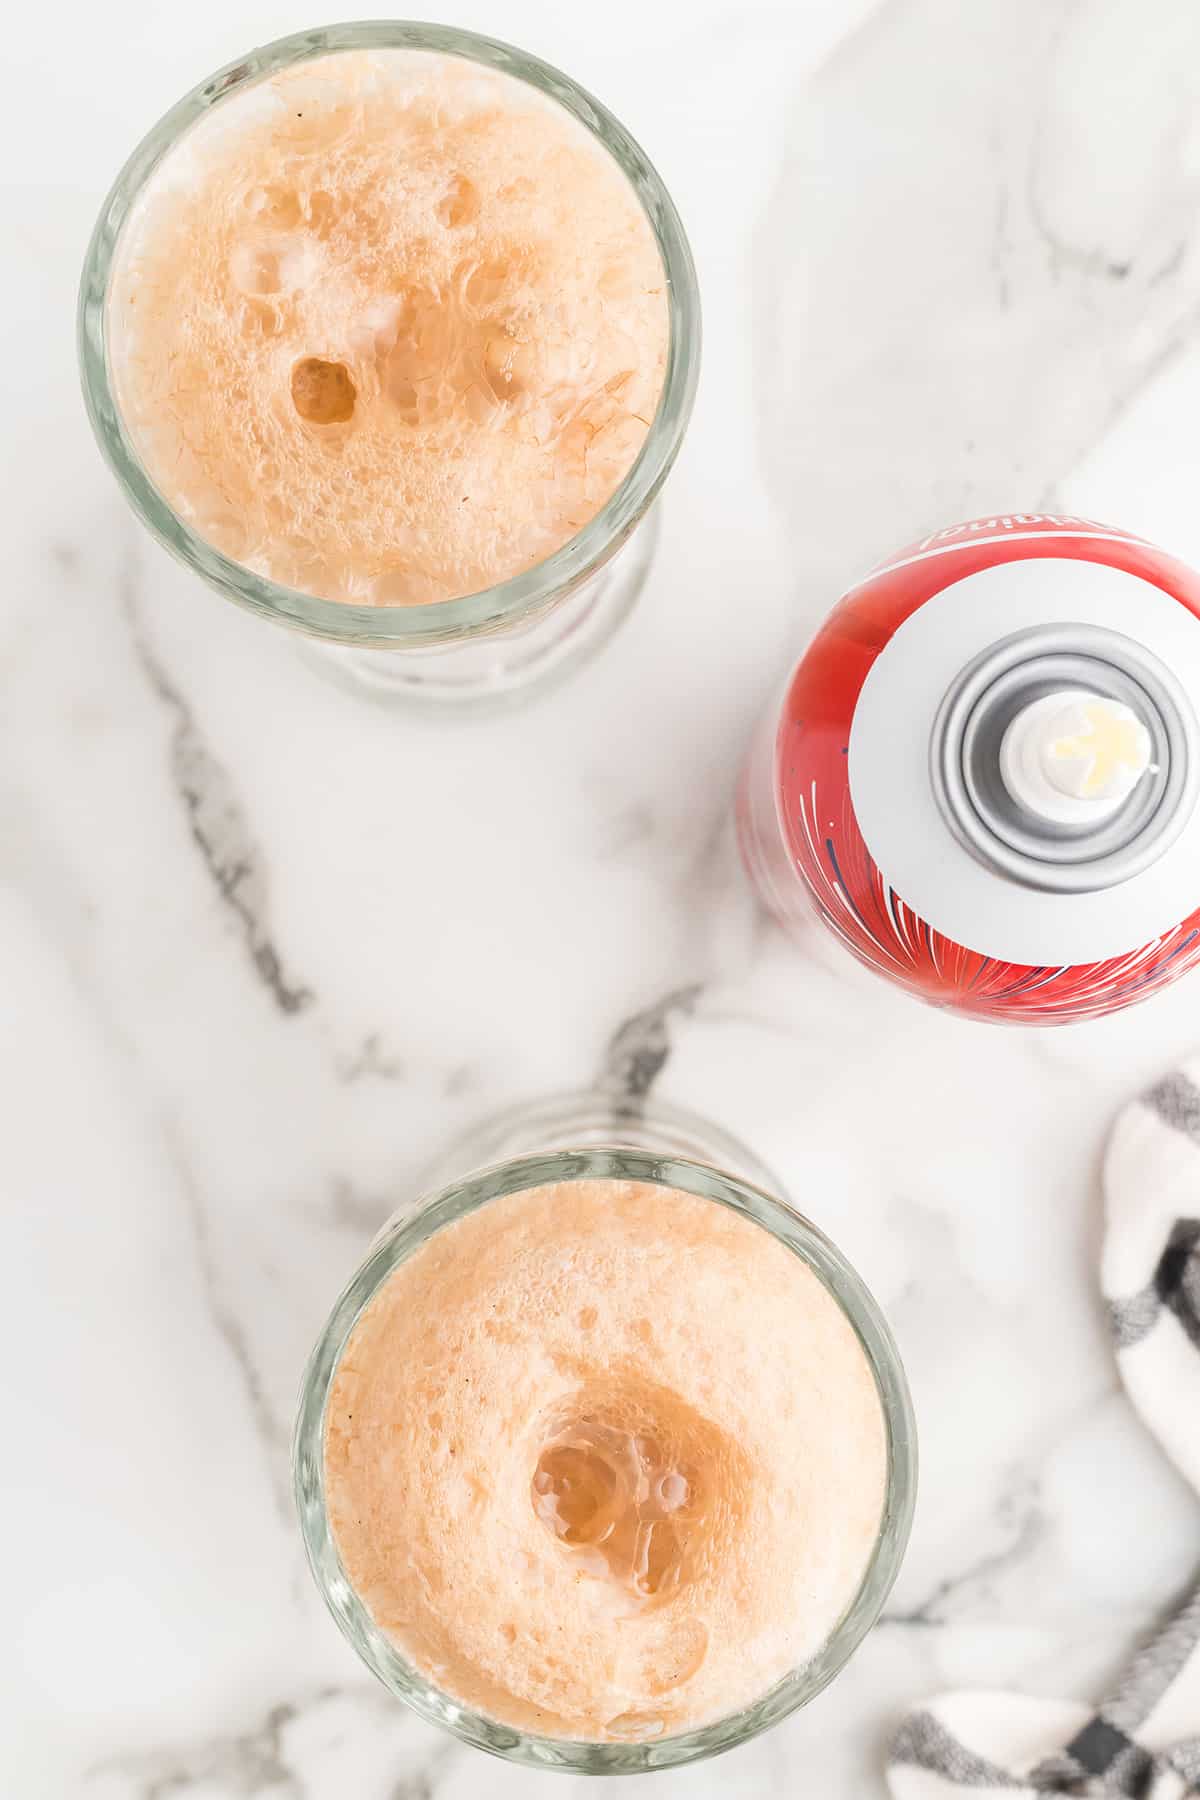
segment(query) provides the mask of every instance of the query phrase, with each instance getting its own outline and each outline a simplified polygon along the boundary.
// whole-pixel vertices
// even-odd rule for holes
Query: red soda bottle
[[[1153,992],[1200,961],[1200,575],[1137,536],[1077,517],[1013,513],[950,527],[903,550],[843,597],[789,677],[753,741],[739,789],[739,835],[747,867],[765,901],[786,929],[816,913],[862,962],[929,1002],[981,1018],[1048,1024],[1108,1013]]]

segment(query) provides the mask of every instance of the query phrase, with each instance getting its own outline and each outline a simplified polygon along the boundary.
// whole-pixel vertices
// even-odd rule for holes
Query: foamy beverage
[[[142,516],[169,544],[235,598],[329,639],[406,647],[524,622],[577,589],[621,544],[660,486],[683,431],[695,378],[695,319],[686,318],[691,263],[673,210],[633,140],[566,78],[520,53],[450,29],[382,24],[310,32],[255,54],[196,91],[139,147],[108,201],[85,270],[81,318],[85,388],[102,446]],[[546,577],[474,607],[453,604],[492,594],[536,570]],[[401,616],[430,606],[442,612],[420,623]]]
[[[651,1766],[620,1759],[656,1747],[655,1763],[695,1755],[690,1736],[712,1726],[727,1743],[797,1705],[846,1656],[882,1603],[881,1544],[898,1511],[894,1419],[882,1399],[879,1366],[822,1270],[742,1210],[658,1179],[587,1175],[523,1185],[513,1164],[513,1187],[434,1228],[397,1259],[383,1247],[369,1281],[360,1276],[347,1338],[331,1345],[321,1409],[309,1394],[311,1471],[320,1481],[324,1547],[383,1652],[376,1671],[433,1715],[498,1748],[561,1741],[576,1745],[614,1747],[614,1767]],[[319,1580],[330,1585],[309,1537]]]
[[[172,507],[224,553],[279,582],[326,598],[389,605],[445,600],[493,586],[542,561],[592,518],[633,465],[659,402],[668,338],[663,266],[644,210],[615,162],[564,109],[518,79],[459,58],[410,49],[345,52],[289,69],[252,88],[189,137],[161,167],[126,228],[109,305],[120,409],[147,470]]]

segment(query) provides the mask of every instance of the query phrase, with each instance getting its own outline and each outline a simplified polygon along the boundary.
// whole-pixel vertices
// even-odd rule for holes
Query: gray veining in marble
[[[664,1800],[883,1800],[881,1751],[902,1709],[949,1685],[1006,1686],[1081,1698],[1101,1690],[1195,1561],[1196,1505],[1127,1412],[1094,1279],[1100,1149],[1114,1108],[1196,1047],[1198,988],[1187,983],[1122,1018],[1051,1035],[972,1028],[924,1011],[869,980],[819,934],[787,946],[744,889],[728,819],[735,765],[760,706],[839,586],[895,545],[975,510],[1061,508],[1122,521],[1200,564],[1200,10],[1179,0],[657,0],[584,10],[507,0],[485,25],[569,68],[624,116],[659,165],[688,222],[705,297],[707,358],[693,429],[665,495],[659,559],[637,612],[593,669],[514,716],[452,728],[363,708],[315,680],[280,635],[224,605],[137,533],[89,441],[70,360],[76,270],[104,188],[138,132],[206,69],[303,22],[285,8],[218,4],[185,14],[129,0],[98,10],[70,0],[65,18],[26,13],[6,29],[5,192],[5,590],[0,612],[0,1072],[5,1238],[6,1598],[0,1684],[16,1724],[0,1748],[5,1800],[568,1800],[583,1784],[485,1761],[421,1724],[369,1685],[311,1590],[288,1511],[287,1438],[301,1367],[326,1310],[374,1231],[453,1136],[490,1109],[565,1086],[679,1102],[746,1139],[860,1267],[891,1318],[914,1384],[924,1477],[912,1549],[882,1624],[829,1693],[774,1733],[716,1762],[655,1779]]]

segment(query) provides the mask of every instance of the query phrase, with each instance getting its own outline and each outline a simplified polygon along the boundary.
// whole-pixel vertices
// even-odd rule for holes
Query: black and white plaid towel
[[[939,1697],[905,1720],[891,1746],[887,1780],[894,1800],[954,1800],[954,1796],[1038,1800],[1039,1795],[1124,1796],[1128,1800],[1177,1800],[1200,1795],[1200,1588],[1138,1654],[1114,1693],[1097,1708],[1003,1693],[959,1693]],[[1119,1365],[1129,1396],[1182,1472],[1200,1493],[1200,1065],[1199,1061],[1171,1074],[1121,1114],[1112,1135],[1104,1172],[1107,1219],[1101,1274]]]

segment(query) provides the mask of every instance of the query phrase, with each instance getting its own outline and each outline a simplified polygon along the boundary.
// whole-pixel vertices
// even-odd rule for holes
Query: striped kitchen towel
[[[1198,1588],[1137,1655],[1113,1694],[1095,1710],[1074,1703],[987,1692],[942,1695],[905,1720],[891,1746],[887,1780],[894,1800],[953,1800],[954,1795],[1034,1800],[1044,1795],[1112,1796],[1135,1800],[1176,1800],[1200,1795],[1200,1593]],[[1101,1274],[1119,1368],[1131,1399],[1188,1481],[1200,1492],[1200,1061],[1170,1074],[1120,1115],[1111,1138],[1104,1173],[1107,1219]]]

